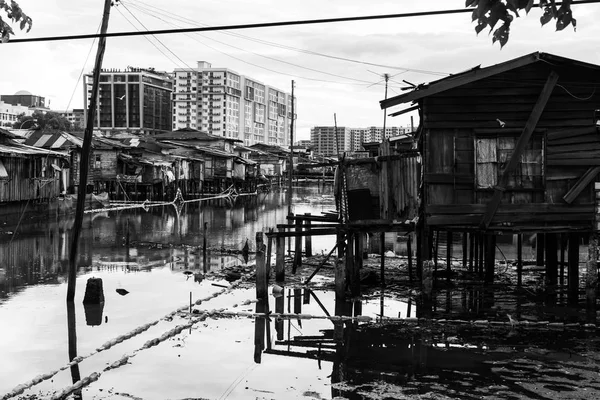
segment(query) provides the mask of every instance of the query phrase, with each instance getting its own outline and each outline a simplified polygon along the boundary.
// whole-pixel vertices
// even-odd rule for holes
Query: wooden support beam
[[[257,232],[256,235],[256,289],[257,299],[262,300],[260,301],[267,299],[268,289],[267,273],[266,269],[265,260],[265,246],[263,242],[263,236],[262,232]]]
[[[303,219],[296,219],[296,223],[295,232],[296,234],[294,242],[295,242],[295,248],[294,259],[292,267],[292,274],[296,274],[297,268],[301,267],[302,261],[302,238],[303,234],[302,229]]]
[[[271,273],[272,243],[274,239],[273,239],[272,235],[267,235],[267,244],[266,257],[266,261],[267,279],[269,279]],[[273,233],[273,228],[269,228],[269,233]]]
[[[562,289],[563,286],[564,288],[564,280],[565,262],[566,240],[566,236],[568,236],[564,233],[559,234],[560,248],[560,256],[559,269],[560,267],[559,274],[559,283]],[[561,298],[562,296],[563,291],[561,289]]]
[[[575,233],[569,233],[568,254],[568,302],[570,305],[574,305],[578,304],[579,300],[579,234]]]
[[[476,242],[475,240],[476,234],[471,232],[472,233],[468,233],[469,237],[469,263],[468,268],[469,272],[473,272],[474,270],[474,258],[475,254]]]
[[[536,265],[539,266],[544,266],[545,244],[545,235],[547,234],[542,233],[538,233],[536,236]]]
[[[548,290],[547,299],[548,304],[556,304],[556,287],[558,279],[558,264],[557,249],[558,245],[556,233],[547,233],[545,240],[545,253],[546,259],[545,263],[547,290]]]
[[[277,235],[275,241],[276,239],[276,259],[275,274],[275,278],[277,282],[283,282],[285,279],[285,240],[283,236]],[[282,233],[281,229],[278,233]]]
[[[451,271],[452,263],[453,238],[452,231],[447,231],[446,234],[446,266],[447,280],[450,280]]]
[[[323,260],[317,267],[313,273],[306,279],[305,284],[309,283],[312,279],[325,264],[336,249],[340,243],[336,243],[334,247],[332,249]]]
[[[412,254],[412,234],[409,234],[407,240],[407,252],[408,270],[409,280],[411,283],[413,279],[413,275]],[[382,284],[384,283],[383,281]]]
[[[493,234],[487,234],[485,238],[486,245],[485,258],[485,276],[484,280],[485,284],[493,284],[494,280],[495,270],[495,265],[496,257],[495,259],[496,249],[496,236]]]
[[[380,258],[381,256],[380,263],[380,277],[381,285],[384,286],[385,284],[385,232],[381,232],[380,235]]]
[[[563,197],[563,198],[567,203],[571,204],[584,189],[597,177],[600,172],[600,166],[596,166],[594,167],[590,167],[578,180],[571,188]]]
[[[509,160],[503,170],[499,179],[499,183],[494,189],[494,194],[492,199],[488,204],[486,211],[479,226],[483,229],[487,229],[494,216],[499,205],[508,182],[508,179],[519,163],[522,154],[530,140],[533,133],[556,84],[558,80],[559,76],[555,71],[551,71],[534,107],[517,142]]]
[[[305,228],[305,232],[308,234],[305,237],[305,256],[307,257],[311,257],[312,255],[312,236],[310,235],[311,227],[311,220],[307,218],[311,215],[307,213],[307,214],[304,215],[307,216],[307,217],[304,221]]]
[[[463,231],[462,236],[462,264],[463,270],[467,268],[468,257],[467,259],[468,253],[468,233]]]
[[[523,269],[522,248],[522,241],[523,235],[518,233],[517,238],[517,286],[520,287],[522,286],[522,273]]]

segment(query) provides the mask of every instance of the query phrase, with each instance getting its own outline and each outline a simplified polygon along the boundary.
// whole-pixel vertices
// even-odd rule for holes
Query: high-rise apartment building
[[[314,154],[326,156],[334,156],[341,155],[345,152],[352,151],[352,140],[351,129],[346,127],[320,126],[311,128],[311,143],[313,147]]]
[[[124,131],[141,134],[150,134],[171,130],[171,95],[173,90],[172,76],[166,73],[148,69],[128,67],[124,70],[110,69],[103,69],[100,74],[98,101],[94,126],[96,130],[103,131],[109,135]],[[87,119],[87,111],[89,107],[93,81],[93,77],[90,73],[84,76],[84,103],[86,107],[84,126]]]
[[[175,69],[174,73],[172,110],[173,114],[172,129],[192,128],[216,135],[243,140],[246,145],[261,143],[283,146],[289,145],[289,134],[292,117],[291,112],[292,98],[290,94],[264,84],[256,80],[225,68],[213,68],[209,62],[199,61],[197,69]]]

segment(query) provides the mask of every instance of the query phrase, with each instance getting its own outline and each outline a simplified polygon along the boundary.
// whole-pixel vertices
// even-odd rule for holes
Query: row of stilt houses
[[[521,287],[524,265],[534,262],[551,301],[559,286],[571,304],[579,303],[584,292],[590,305],[595,308],[598,274],[597,233],[600,223],[600,66],[544,53],[535,53],[485,68],[477,67],[430,83],[409,88],[401,95],[381,101],[381,107],[393,117],[417,109],[420,116],[419,127],[408,140],[381,143],[373,157],[358,159],[341,159],[337,164],[336,180],[337,216],[291,215],[290,232],[269,233],[269,237],[304,236],[337,232],[338,257],[345,256],[344,286],[355,295],[360,294],[360,271],[365,240],[393,231],[408,242],[408,279],[423,284],[423,291],[431,290],[431,282],[468,278],[486,286],[497,285],[498,242],[512,244],[516,250],[509,261],[514,262],[515,286]],[[536,260],[523,260],[523,245],[535,243]],[[311,229],[300,232],[294,222],[313,220]],[[589,242],[589,257],[580,257],[580,253]],[[397,105],[406,105],[401,111],[386,111]],[[385,268],[382,244],[381,279]]]
[[[252,192],[257,190],[257,186],[267,186],[286,169],[290,152],[276,146],[243,146],[239,140],[217,136],[190,129],[185,129],[151,136],[116,135],[110,138],[97,135],[93,136],[87,185],[88,195],[99,202],[94,206],[106,206],[109,201],[172,201],[179,190],[185,198],[198,198],[231,189],[241,192]],[[2,214],[11,214],[23,208],[26,203],[52,203],[57,199],[59,204],[72,204],[78,187],[83,135],[54,130],[15,131],[0,130],[0,201]]]

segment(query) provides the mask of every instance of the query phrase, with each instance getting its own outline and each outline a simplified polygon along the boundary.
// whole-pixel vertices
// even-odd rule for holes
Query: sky
[[[552,22],[542,28],[539,21],[541,10],[535,9],[513,22],[508,44],[502,50],[486,31],[476,36],[470,13],[311,25],[248,29],[225,32],[159,35],[151,37],[108,38],[103,67],[122,69],[130,66],[172,71],[176,68],[196,67],[198,61],[208,61],[215,67],[224,67],[290,93],[293,79],[298,102],[295,140],[310,139],[310,128],[314,126],[333,126],[335,113],[338,126],[357,127],[382,126],[384,113],[378,105],[385,96],[384,74],[389,73],[388,98],[405,92],[406,81],[415,84],[425,83],[481,65],[488,66],[533,52],[541,51],[600,65],[600,3],[572,6],[578,27],[556,32]],[[428,0],[419,2],[406,0],[221,0],[120,0],[111,10],[108,32],[166,29],[389,14],[464,8],[465,0]],[[45,98],[50,108],[56,110],[82,108],[84,95],[81,74],[91,72],[95,58],[97,41],[81,40],[29,43],[9,43],[0,45],[0,94],[12,94],[22,89]],[[28,33],[16,30],[15,38],[26,38],[96,33],[99,29],[104,0],[19,0],[20,7],[33,19],[33,29]],[[415,112],[387,119],[386,126],[407,126],[419,123]],[[387,111],[392,112],[407,106],[398,106]]]

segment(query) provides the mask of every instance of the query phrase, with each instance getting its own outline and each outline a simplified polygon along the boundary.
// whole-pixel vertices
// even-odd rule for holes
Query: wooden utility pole
[[[385,83],[385,90],[384,99],[386,99],[387,101],[388,87],[388,82],[390,77],[389,74],[385,73],[384,75]],[[387,113],[387,109],[384,109],[383,111],[384,115],[383,122],[383,137],[385,140],[386,134],[386,123]]]
[[[95,116],[99,86],[100,74],[106,43],[106,37],[102,36],[99,39],[93,75],[93,84],[87,118],[87,122],[82,147],[80,165],[80,175],[73,234],[70,252],[67,293],[67,302],[73,302],[75,295],[76,285],[77,260],[79,240],[83,218],[90,156],[90,152]],[[108,26],[111,4],[111,0],[105,0],[103,14],[101,29],[101,35],[106,34]]]
[[[294,132],[295,110],[295,100],[294,93],[295,83],[292,79],[292,90],[291,97],[292,95],[291,112],[290,135],[290,150],[288,176],[288,212],[288,216],[292,216],[292,191],[293,169],[293,136]]]

